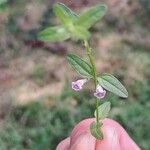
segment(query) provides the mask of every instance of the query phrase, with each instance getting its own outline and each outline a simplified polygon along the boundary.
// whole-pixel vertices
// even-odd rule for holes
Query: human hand
[[[110,119],[105,119],[102,121],[103,125],[102,126],[103,138],[104,136],[103,140],[98,140],[93,137],[90,132],[90,124],[95,120],[92,118],[88,119],[86,119],[82,121],[78,124],[76,125],[71,134],[68,138],[64,140],[57,146],[56,150],[140,150],[140,149],[130,137],[120,124]]]

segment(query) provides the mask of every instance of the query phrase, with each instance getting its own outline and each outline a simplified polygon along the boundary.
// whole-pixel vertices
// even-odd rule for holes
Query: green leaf
[[[78,17],[75,13],[76,12],[74,12],[65,5],[61,3],[58,3],[53,6],[53,10],[54,14],[58,17],[62,24],[63,23],[65,25],[69,25],[69,24],[74,22]]]
[[[98,107],[98,109],[99,119],[103,119],[107,117],[111,108],[111,103],[110,102],[106,102],[104,103]],[[96,118],[96,110],[94,114],[95,116]]]
[[[99,123],[98,126],[96,122],[92,122],[90,126],[90,131],[93,136],[97,139],[102,140],[103,138],[103,134],[101,130],[102,123]]]
[[[92,73],[92,67],[85,61],[79,57],[73,54],[69,54],[67,57],[67,59],[74,70],[75,69],[81,76],[89,78],[92,78],[93,74]]]
[[[38,34],[38,39],[42,41],[51,41],[49,42],[63,41],[69,38],[70,36],[69,34],[64,27],[60,26],[56,26],[52,27],[49,27],[42,31]]]
[[[86,13],[81,14],[76,22],[76,24],[83,27],[87,29],[91,28],[92,26],[104,16],[107,10],[107,6],[105,5],[100,5],[100,4],[96,6],[91,8],[85,12]]]
[[[71,36],[73,39],[77,40],[81,39],[79,40],[88,40],[90,36],[90,35],[89,31],[85,30],[84,28],[79,26],[75,26],[74,29],[70,30]]]
[[[99,77],[98,76],[98,81],[101,86],[107,90],[121,97],[126,98],[128,97],[128,93],[125,87],[121,84],[119,80],[112,75],[108,74],[105,74],[103,75]]]

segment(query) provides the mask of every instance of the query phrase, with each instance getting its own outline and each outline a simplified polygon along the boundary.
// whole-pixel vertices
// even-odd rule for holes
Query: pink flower
[[[106,91],[99,85],[97,85],[96,89],[96,93],[95,91],[94,96],[98,98],[99,99],[101,99],[105,97]]]
[[[73,88],[76,92],[77,91],[81,90],[85,82],[86,84],[87,80],[88,79],[81,79],[74,82],[72,82],[72,90]]]

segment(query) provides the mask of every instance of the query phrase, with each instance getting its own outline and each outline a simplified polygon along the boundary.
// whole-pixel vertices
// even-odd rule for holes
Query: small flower
[[[82,89],[82,86],[85,85],[83,84],[87,82],[87,79],[82,79],[78,80],[74,82],[72,82],[72,89],[75,89],[73,90],[78,91]]]
[[[99,99],[101,99],[105,97],[106,91],[99,85],[97,85],[96,89],[96,93],[95,91],[94,96],[98,98]]]

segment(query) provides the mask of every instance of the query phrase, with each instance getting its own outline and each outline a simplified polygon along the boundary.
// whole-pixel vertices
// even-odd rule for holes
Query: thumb
[[[77,136],[78,137],[74,140],[73,144],[70,145],[70,149],[68,150],[95,150],[95,142],[96,142],[94,137],[89,133],[85,133],[87,132],[83,133]]]
[[[115,121],[114,121],[110,119],[104,119],[103,121],[102,132],[103,130],[104,139],[100,141],[98,140],[97,139],[96,146],[96,150],[102,149],[109,150],[140,150],[140,149],[135,143],[129,136],[127,133],[120,124]]]
[[[99,149],[108,150],[122,150],[120,146],[119,139],[120,137],[117,130],[115,130],[117,129],[111,126],[105,125],[102,127],[103,134],[103,138],[104,136],[103,140],[96,140],[96,150],[101,150]]]
[[[69,150],[70,142],[70,137],[69,137],[64,140],[60,142],[56,148],[56,150]]]
[[[91,135],[90,131],[89,127],[90,129],[90,126],[91,122],[95,119],[86,119],[82,121],[77,125],[76,126],[73,130],[71,134],[70,149],[68,150],[95,150],[95,145],[96,141],[94,137]]]

